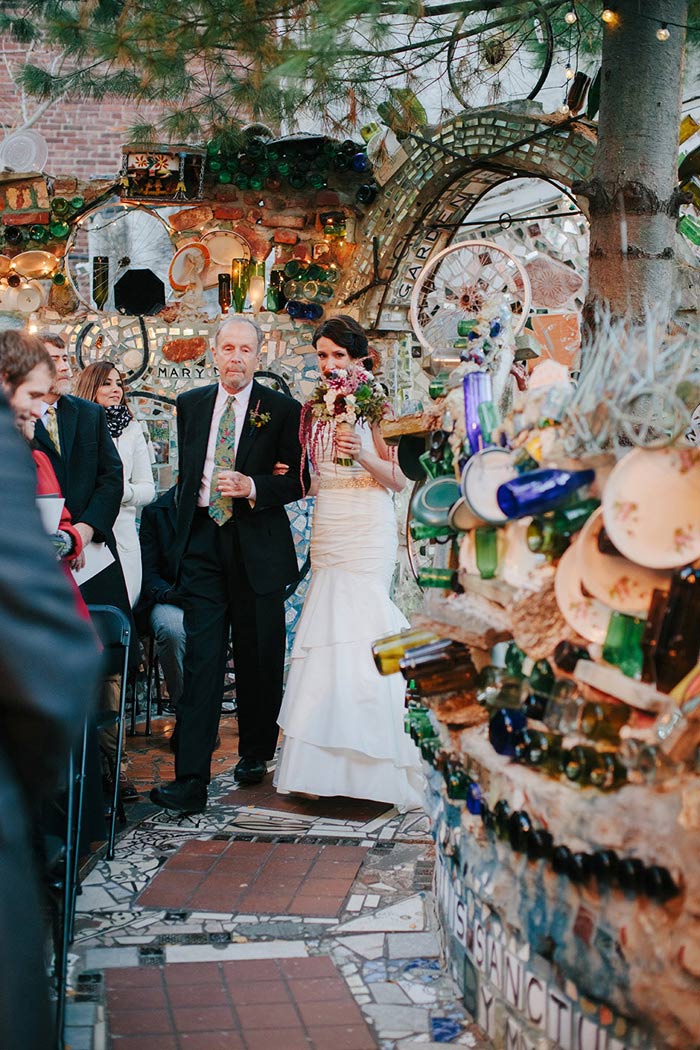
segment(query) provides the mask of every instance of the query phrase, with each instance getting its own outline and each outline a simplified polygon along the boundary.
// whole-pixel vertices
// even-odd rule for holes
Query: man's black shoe
[[[262,781],[267,772],[267,766],[265,761],[259,759],[244,757],[239,760],[234,770],[234,777],[239,783],[246,784],[256,784]]]
[[[205,810],[207,802],[207,788],[197,776],[185,779],[159,785],[151,790],[150,795],[151,800],[160,807],[185,814],[198,813]]]

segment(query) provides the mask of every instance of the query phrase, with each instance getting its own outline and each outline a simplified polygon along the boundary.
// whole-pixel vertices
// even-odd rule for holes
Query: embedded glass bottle
[[[408,649],[438,640],[434,633],[421,628],[411,628],[406,630],[381,637],[372,644],[372,653],[376,667],[380,674],[385,675],[393,674],[399,671],[399,660],[405,656]]]

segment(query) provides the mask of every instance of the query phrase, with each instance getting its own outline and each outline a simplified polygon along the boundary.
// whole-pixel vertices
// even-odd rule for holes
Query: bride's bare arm
[[[386,488],[396,492],[402,491],[406,483],[406,479],[397,462],[395,450],[387,445],[382,436],[379,427],[373,426],[372,428],[374,451],[366,449],[360,445],[353,458],[377,481]]]

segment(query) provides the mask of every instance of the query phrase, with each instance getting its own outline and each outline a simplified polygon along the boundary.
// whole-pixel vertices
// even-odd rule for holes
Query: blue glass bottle
[[[492,715],[489,725],[489,739],[495,751],[499,754],[510,757],[514,757],[516,740],[520,731],[525,728],[527,719],[525,714],[522,710],[512,709],[499,709]]]
[[[294,319],[315,321],[320,319],[323,314],[323,308],[319,304],[313,303],[307,303],[291,299],[286,303],[286,309],[290,317]]]
[[[544,513],[552,509],[564,501],[581,487],[588,485],[593,481],[596,473],[592,470],[570,471],[552,468],[529,471],[506,482],[499,487],[497,493],[497,502],[503,513],[510,519],[515,519]]]

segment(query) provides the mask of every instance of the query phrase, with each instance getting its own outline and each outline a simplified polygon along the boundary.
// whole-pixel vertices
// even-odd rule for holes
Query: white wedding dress
[[[418,751],[403,729],[405,682],[399,673],[383,678],[376,669],[371,652],[372,642],[382,635],[402,630],[408,623],[388,595],[397,555],[396,521],[390,493],[357,464],[347,467],[335,465],[328,431],[317,454],[320,478],[311,537],[312,577],[296,633],[285,694],[278,721],[285,735],[273,783],[280,792],[299,792],[325,796],[345,796],[391,803],[402,809],[424,806],[424,784]],[[371,429],[357,425],[364,447],[373,447]]]

